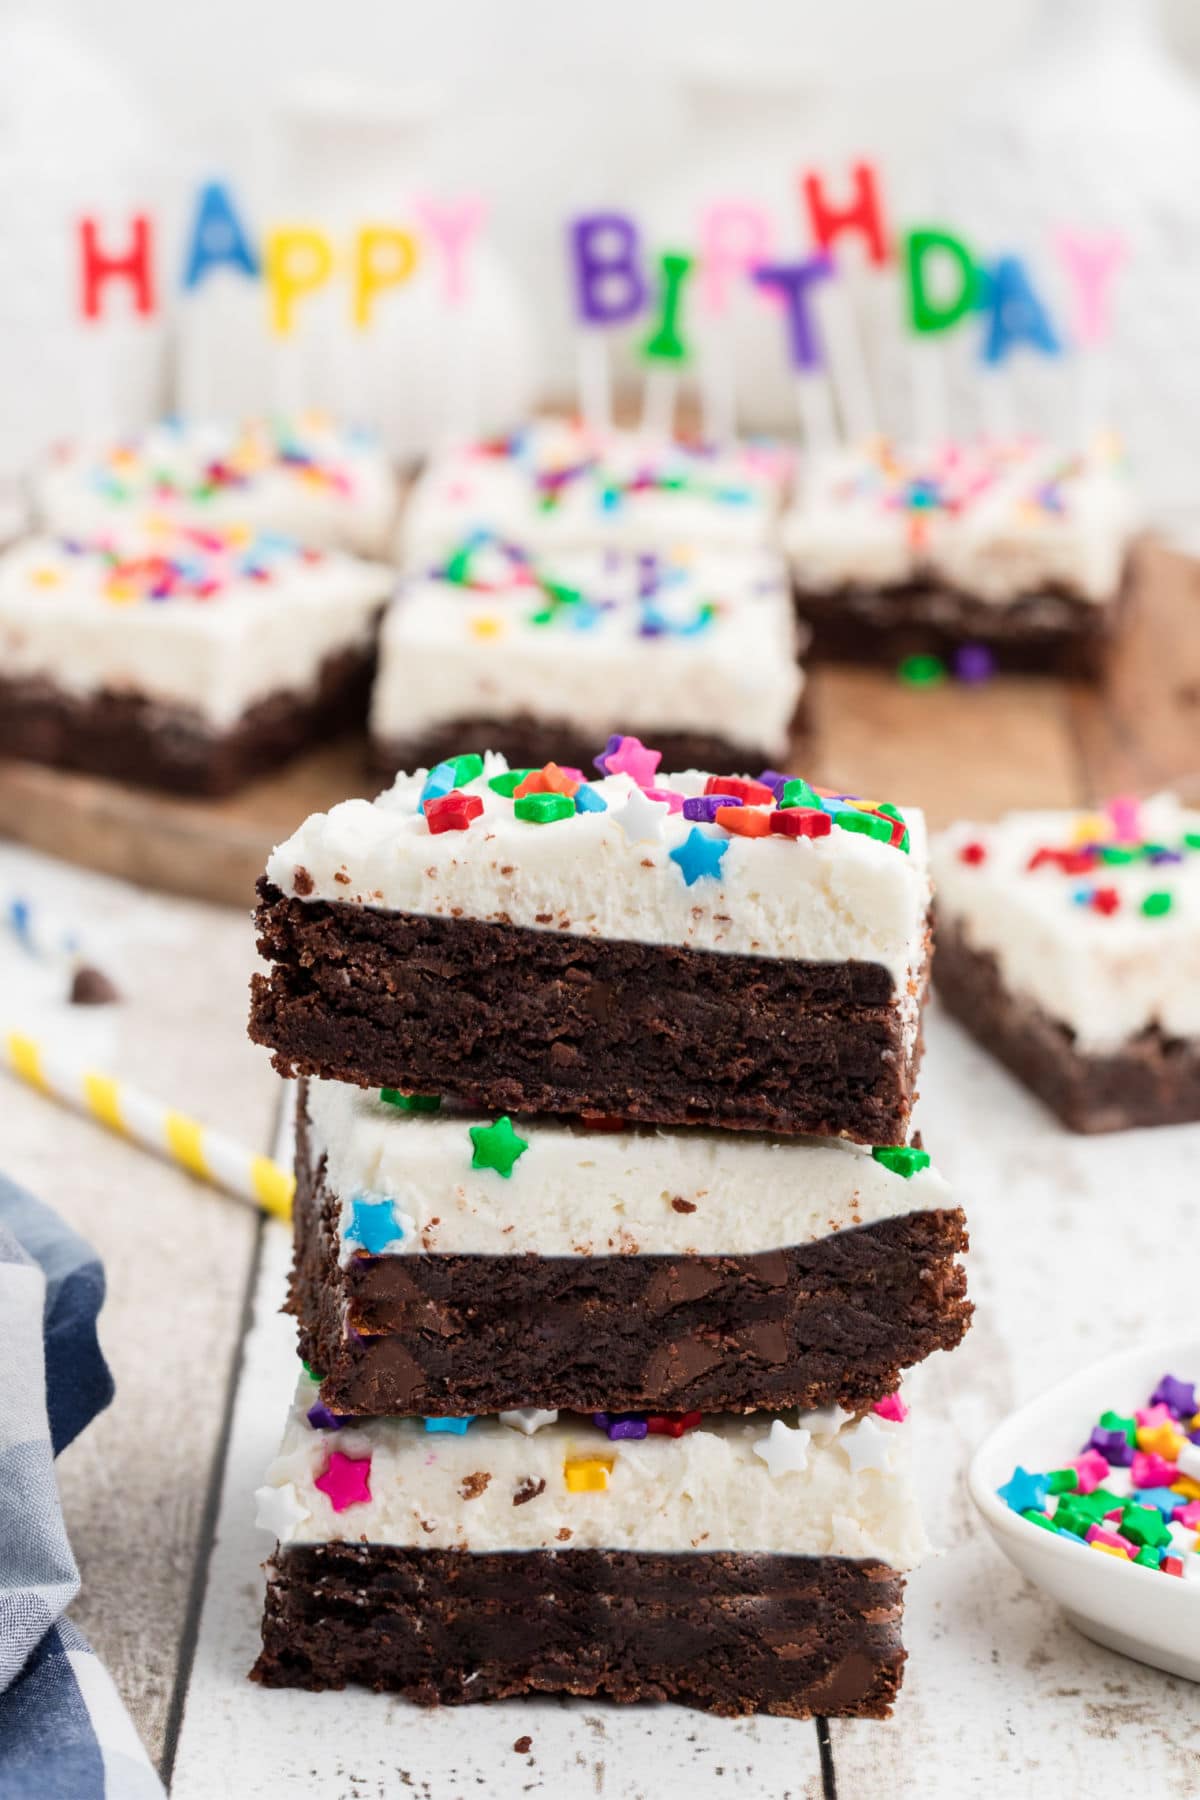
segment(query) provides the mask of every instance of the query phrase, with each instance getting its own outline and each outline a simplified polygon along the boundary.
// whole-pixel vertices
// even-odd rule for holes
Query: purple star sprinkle
[[[604,750],[593,759],[593,766],[604,775],[608,775],[608,758],[617,752],[624,740],[623,734],[613,734],[609,739]]]
[[[715,822],[717,811],[726,806],[741,807],[742,801],[738,796],[715,794],[688,798],[683,802],[682,815],[685,820],[707,823]]]
[[[991,650],[984,644],[968,643],[962,645],[955,653],[953,661],[954,673],[960,681],[969,684],[979,684],[991,678],[995,671],[995,660]]]
[[[777,801],[787,783],[792,777],[778,771],[769,769],[761,772],[758,779],[761,783],[771,789]]]
[[[345,1417],[336,1415],[321,1401],[317,1401],[308,1410],[306,1416],[312,1429],[341,1430],[347,1421]]]
[[[1197,1399],[1195,1384],[1165,1374],[1151,1395],[1151,1405],[1165,1404],[1173,1414],[1190,1418],[1196,1413],[1200,1404]]]
[[[1084,1450],[1094,1449],[1100,1452],[1110,1464],[1129,1467],[1132,1463],[1134,1451],[1128,1442],[1125,1432],[1119,1429],[1110,1430],[1097,1425],[1093,1430]]]

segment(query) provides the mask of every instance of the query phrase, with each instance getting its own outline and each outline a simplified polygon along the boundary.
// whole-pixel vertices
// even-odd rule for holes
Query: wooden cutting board
[[[803,758],[804,774],[879,799],[921,804],[936,827],[964,814],[987,819],[1014,805],[1071,805],[1118,791],[1148,791],[1175,782],[1200,797],[1200,564],[1150,544],[1142,554],[1132,619],[1104,690],[1051,680],[1003,677],[975,687],[948,681],[934,689],[911,689],[887,671],[823,666],[810,674],[817,743]],[[0,762],[0,833],[77,863],[155,888],[247,908],[267,853],[308,813],[344,798],[375,793],[362,741],[347,741],[315,753],[223,801],[168,797],[88,776],[11,761]]]

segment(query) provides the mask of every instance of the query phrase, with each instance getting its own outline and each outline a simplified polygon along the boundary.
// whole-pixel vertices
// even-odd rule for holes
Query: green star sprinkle
[[[1142,902],[1141,911],[1146,917],[1160,917],[1166,915],[1171,909],[1174,899],[1169,891],[1156,891],[1147,895]]]
[[[909,1179],[917,1172],[930,1166],[931,1160],[929,1153],[911,1146],[877,1146],[872,1149],[872,1158],[891,1171]]]
[[[529,769],[507,771],[490,779],[488,785],[490,789],[504,797],[512,797],[516,788],[530,774],[535,771]]]
[[[515,1132],[510,1118],[506,1114],[489,1126],[475,1126],[468,1129],[473,1146],[472,1169],[492,1169],[505,1179],[509,1179],[516,1162],[528,1147],[528,1143]]]
[[[405,1094],[393,1088],[382,1088],[380,1092],[380,1099],[402,1111],[413,1113],[436,1113],[441,1107],[441,1097],[435,1095]]]
[[[536,793],[522,796],[514,802],[514,813],[516,818],[526,822],[544,824],[575,816],[575,807],[573,799],[567,795],[551,793]]]
[[[1110,1409],[1101,1414],[1099,1424],[1105,1430],[1122,1432],[1131,1448],[1137,1448],[1137,1422],[1133,1416],[1121,1415]]]
[[[483,773],[483,758],[476,753],[467,753],[445,759],[455,771],[454,788],[462,788]]]
[[[946,668],[941,658],[931,653],[911,655],[902,659],[897,668],[898,679],[906,685],[921,688],[928,688],[938,685],[946,679]]]
[[[781,808],[802,807],[820,810],[821,806],[820,797],[812,786],[800,777],[785,782],[778,803]]]
[[[868,836],[890,844],[892,835],[892,827],[887,821],[875,815],[847,809],[834,815],[834,825],[850,832]]]
[[[1200,850],[1200,832],[1189,831],[1184,833],[1183,840],[1184,846],[1191,850]]]
[[[1126,847],[1115,845],[1105,845],[1100,847],[1099,855],[1103,863],[1110,865],[1126,865],[1135,861],[1138,853]]]
[[[320,1383],[323,1379],[323,1375],[319,1372],[309,1363],[302,1360],[302,1366],[308,1379],[316,1383]]]

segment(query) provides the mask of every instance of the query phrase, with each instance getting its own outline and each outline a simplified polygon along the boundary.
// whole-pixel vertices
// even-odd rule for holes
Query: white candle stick
[[[648,370],[645,378],[641,426],[643,433],[655,438],[669,439],[673,437],[677,389],[677,377],[673,369],[652,365]]]
[[[602,330],[584,328],[580,334],[578,368],[580,408],[585,423],[596,436],[606,436],[612,430],[612,386],[608,342]]]

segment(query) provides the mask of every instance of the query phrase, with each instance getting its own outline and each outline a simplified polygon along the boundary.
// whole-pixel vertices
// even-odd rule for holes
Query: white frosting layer
[[[603,744],[613,718],[649,739],[655,730],[705,731],[782,758],[804,679],[796,663],[797,630],[786,570],[768,551],[683,553],[648,562],[627,552],[566,552],[533,567],[489,541],[469,557],[469,580],[415,579],[406,584],[386,617],[371,712],[371,733],[384,742],[458,718],[509,720],[522,714],[591,732]],[[555,590],[578,597],[555,602]]]
[[[729,836],[721,826],[697,826],[650,798],[624,772],[591,784],[607,807],[539,826],[515,817],[513,802],[490,790],[487,779],[508,767],[498,756],[465,789],[484,803],[468,830],[431,834],[419,804],[425,774],[403,775],[372,803],[353,799],[311,816],[268,859],[268,876],[284,893],[293,893],[297,867],[307,871],[304,897],[437,916],[463,917],[586,936],[807,961],[860,960],[883,965],[916,1017],[916,976],[924,961],[925,920],[930,896],[923,817],[906,809],[911,851],[836,827],[818,839]],[[695,830],[725,846],[719,874],[688,882],[672,855]],[[654,777],[659,788],[692,797],[703,793],[706,776],[692,772]]]
[[[127,540],[120,556],[104,547],[33,539],[0,556],[0,675],[7,679],[41,678],[72,697],[105,691],[142,696],[168,707],[185,709],[218,731],[233,725],[252,704],[278,692],[309,692],[324,659],[345,649],[367,647],[393,579],[390,570],[337,552],[306,552],[282,537],[203,533],[202,545],[187,531],[165,526]]]
[[[710,1254],[747,1255],[814,1241],[834,1232],[952,1203],[946,1182],[930,1167],[907,1179],[874,1160],[869,1149],[835,1140],[803,1140],[742,1133],[732,1145],[726,1132],[704,1130],[597,1130],[544,1118],[519,1119],[515,1128],[528,1145],[506,1179],[493,1169],[474,1169],[470,1126],[490,1125],[492,1119],[444,1105],[437,1114],[407,1112],[345,1082],[311,1080],[308,1100],[313,1160],[326,1154],[328,1186],[341,1199],[340,1254],[346,1263],[363,1247],[350,1236],[355,1200],[390,1200],[404,1231],[376,1253],[521,1255]]]
[[[1073,455],[1029,438],[1011,442],[955,445],[937,457],[916,458],[884,442],[838,449],[809,464],[799,497],[783,521],[783,543],[799,586],[822,592],[849,586],[885,587],[915,581],[940,582],[999,605],[1053,586],[1094,604],[1112,601],[1117,591],[1136,521],[1131,493],[1110,441],[1099,443],[1087,455]]]
[[[774,1415],[711,1418],[682,1436],[611,1441],[587,1419],[567,1414],[530,1436],[491,1417],[476,1419],[465,1434],[428,1433],[420,1419],[381,1419],[331,1432],[311,1429],[304,1414],[317,1396],[315,1385],[302,1378],[281,1448],[259,1493],[260,1516],[283,1526],[291,1545],[341,1541],[469,1551],[604,1549],[670,1552],[689,1550],[878,1557],[900,1572],[912,1568],[927,1548],[912,1486],[909,1426],[871,1416],[833,1431],[829,1415],[802,1417],[799,1429],[811,1436],[784,1440],[772,1457],[775,1474],[755,1446],[768,1447]],[[315,1483],[333,1453],[369,1461],[370,1499],[336,1511]],[[572,1492],[566,1484],[567,1463],[612,1459],[606,1489]],[[545,1488],[517,1505],[513,1498],[541,1482]]]
[[[401,526],[404,566],[422,571],[445,558],[472,532],[486,529],[539,552],[597,545],[664,551],[680,545],[741,548],[768,544],[791,472],[791,454],[778,445],[750,442],[720,449],[694,448],[632,431],[614,431],[601,437],[565,419],[541,418],[501,446],[472,446],[434,460],[414,484]]]
[[[115,442],[71,444],[57,451],[37,477],[36,500],[41,519],[53,533],[79,538],[141,522],[146,513],[178,523],[223,528],[234,524],[291,535],[301,542],[383,556],[389,552],[398,508],[397,485],[388,460],[369,433],[337,427],[321,414],[308,413],[292,419],[252,420],[237,424],[159,422],[140,435]]]
[[[992,825],[959,823],[939,837],[933,850],[939,917],[960,926],[971,947],[994,954],[1007,987],[1071,1029],[1081,1052],[1099,1054],[1114,1051],[1147,1027],[1158,1026],[1169,1037],[1200,1037],[1200,849],[1185,846],[1184,833],[1200,836],[1200,812],[1186,810],[1171,796],[1160,796],[1142,805],[1134,838],[1183,854],[1183,861],[1155,863],[1139,851],[1133,861],[1100,861],[1089,871],[1066,871],[1051,861],[1032,871],[1028,862],[1040,847],[1070,850],[1091,842],[1127,850],[1108,815],[1064,812],[1015,813]],[[1155,917],[1141,910],[1147,895],[1170,893],[1170,910]],[[1090,902],[1097,889],[1116,895],[1115,911],[1103,912]],[[960,853],[967,844],[983,846],[983,862],[964,861]]]

